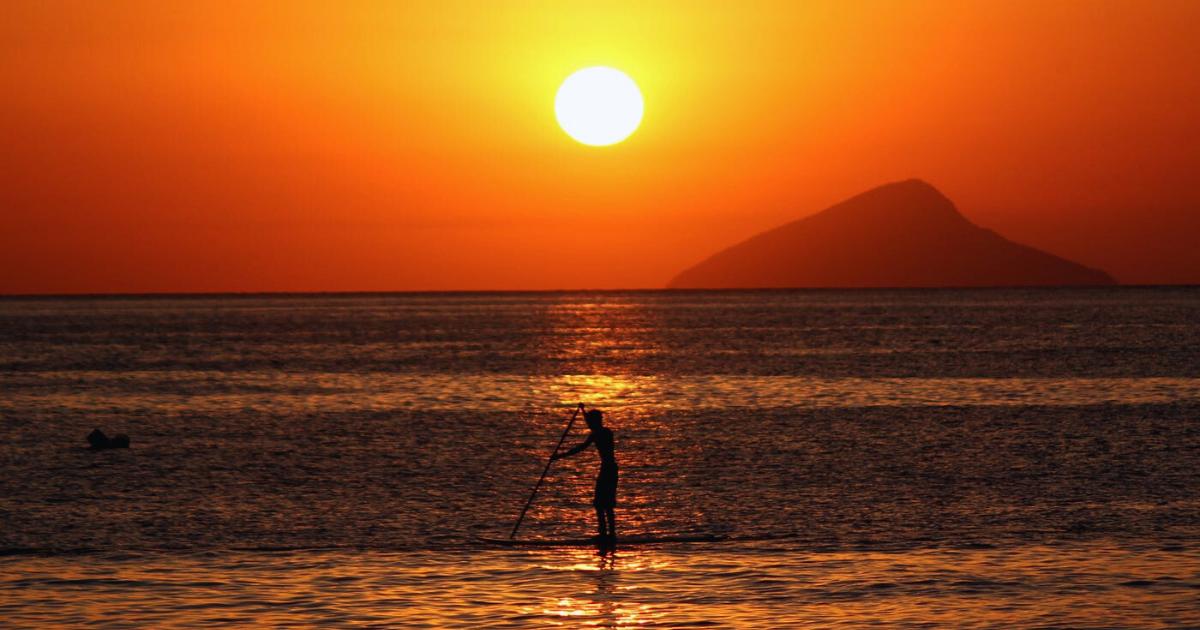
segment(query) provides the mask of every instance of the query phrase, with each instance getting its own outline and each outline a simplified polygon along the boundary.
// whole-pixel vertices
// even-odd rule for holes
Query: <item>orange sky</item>
[[[0,7],[0,147],[0,293],[601,288],[662,286],[674,273],[730,243],[888,181],[919,176],[943,190],[974,222],[1104,270],[1127,282],[1200,282],[1200,1],[1148,2],[605,2],[262,2],[11,2]],[[631,74],[645,93],[646,118],[631,139],[609,148],[583,147],[561,132],[552,114],[555,89],[571,71],[589,65],[611,65]]]

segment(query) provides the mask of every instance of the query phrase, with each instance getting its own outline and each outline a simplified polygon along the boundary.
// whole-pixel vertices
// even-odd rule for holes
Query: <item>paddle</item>
[[[584,409],[582,401],[575,409],[569,421],[553,451],[551,453],[538,481],[534,487],[532,492],[527,502],[521,512],[510,534],[510,539],[514,539],[520,525],[527,511],[531,505],[552,464],[554,455],[556,454],[570,431],[576,418],[580,411]]]

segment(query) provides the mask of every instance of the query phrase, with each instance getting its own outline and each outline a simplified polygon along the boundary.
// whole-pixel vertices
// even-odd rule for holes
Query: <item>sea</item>
[[[0,627],[135,627],[250,626],[714,628],[884,627],[1029,628],[1200,627],[1200,287],[1056,289],[711,291],[14,297],[0,299]],[[579,402],[603,410],[616,438],[620,475],[616,525],[620,536],[723,536],[722,541],[591,548],[504,547],[481,539],[507,537]],[[592,450],[553,464],[516,535],[518,541],[587,537],[595,528],[591,497],[598,459]],[[94,428],[131,437],[129,449],[89,450],[84,437]],[[581,442],[587,429],[576,419],[564,446]]]

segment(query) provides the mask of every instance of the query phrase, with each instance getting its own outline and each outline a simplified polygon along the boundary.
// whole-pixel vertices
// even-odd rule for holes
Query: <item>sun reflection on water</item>
[[[645,391],[658,389],[657,379],[653,377],[633,377],[618,375],[591,374],[593,375],[564,375],[551,380],[544,390],[534,390],[545,394],[547,400],[553,400],[562,406],[571,405],[582,400],[587,401],[589,406],[602,408],[608,406],[623,405],[630,399],[642,399]]]

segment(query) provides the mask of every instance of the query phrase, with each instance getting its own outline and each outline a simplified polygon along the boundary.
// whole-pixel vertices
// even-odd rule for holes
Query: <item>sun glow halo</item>
[[[566,78],[558,90],[555,101],[555,112],[559,124],[568,135],[581,143],[592,146],[608,146],[624,140],[638,128],[643,116],[643,101],[641,93],[635,82],[621,71],[609,67],[597,66],[578,70]]]

